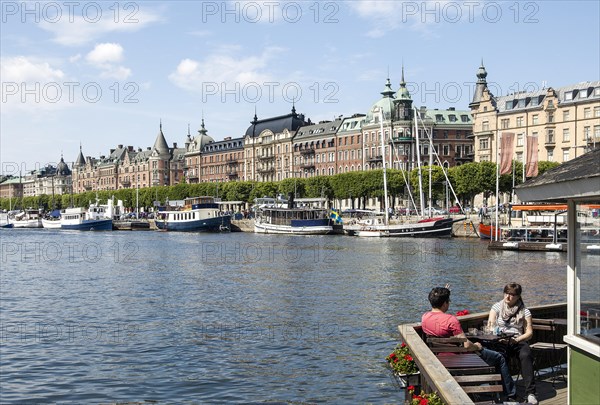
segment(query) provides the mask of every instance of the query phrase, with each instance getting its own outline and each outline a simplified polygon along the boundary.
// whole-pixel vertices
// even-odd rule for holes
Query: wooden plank
[[[502,389],[502,385],[484,385],[480,386],[462,386],[462,389],[467,393],[475,393],[496,392],[502,392],[503,388]]]
[[[486,382],[501,381],[501,374],[485,374],[483,375],[474,375],[456,376],[454,377],[457,382],[462,383],[482,382]]]

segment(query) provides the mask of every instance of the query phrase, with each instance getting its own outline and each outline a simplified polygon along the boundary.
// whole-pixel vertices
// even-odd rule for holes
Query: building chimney
[[[175,142],[173,142],[173,148],[176,149],[177,147],[177,143]]]
[[[122,149],[123,147],[122,143],[121,145],[120,143],[118,146],[119,149]]]

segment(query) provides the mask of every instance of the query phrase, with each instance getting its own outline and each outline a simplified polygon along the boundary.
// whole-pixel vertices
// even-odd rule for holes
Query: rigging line
[[[446,171],[446,168],[444,167],[433,143],[431,134],[430,133],[425,126],[422,119],[419,116],[418,118],[422,120],[420,121],[427,136],[430,141],[431,149],[436,158],[436,160],[441,168],[444,174],[445,178],[454,197],[461,211],[461,212],[465,212],[456,194],[452,184],[450,181]]]
[[[416,206],[413,195],[411,191],[410,184],[406,177],[406,174],[404,169],[399,169],[402,173],[403,179],[406,185],[410,200],[412,202],[412,206],[416,209]],[[393,139],[393,137],[390,137],[393,149],[393,153],[396,157],[398,162],[401,163],[400,160],[398,152],[397,152],[395,143]],[[408,209],[410,210],[410,206]]]

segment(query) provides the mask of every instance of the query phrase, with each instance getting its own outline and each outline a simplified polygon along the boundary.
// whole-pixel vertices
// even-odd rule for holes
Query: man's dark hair
[[[441,308],[444,303],[449,302],[450,298],[450,289],[443,287],[434,287],[429,294],[429,301],[432,307],[437,309]]]

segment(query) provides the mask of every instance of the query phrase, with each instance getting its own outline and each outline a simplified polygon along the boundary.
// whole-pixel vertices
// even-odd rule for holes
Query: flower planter
[[[393,376],[396,381],[401,389],[405,389],[409,386],[415,386],[420,385],[420,372],[410,374],[406,374],[398,373],[393,372]]]

